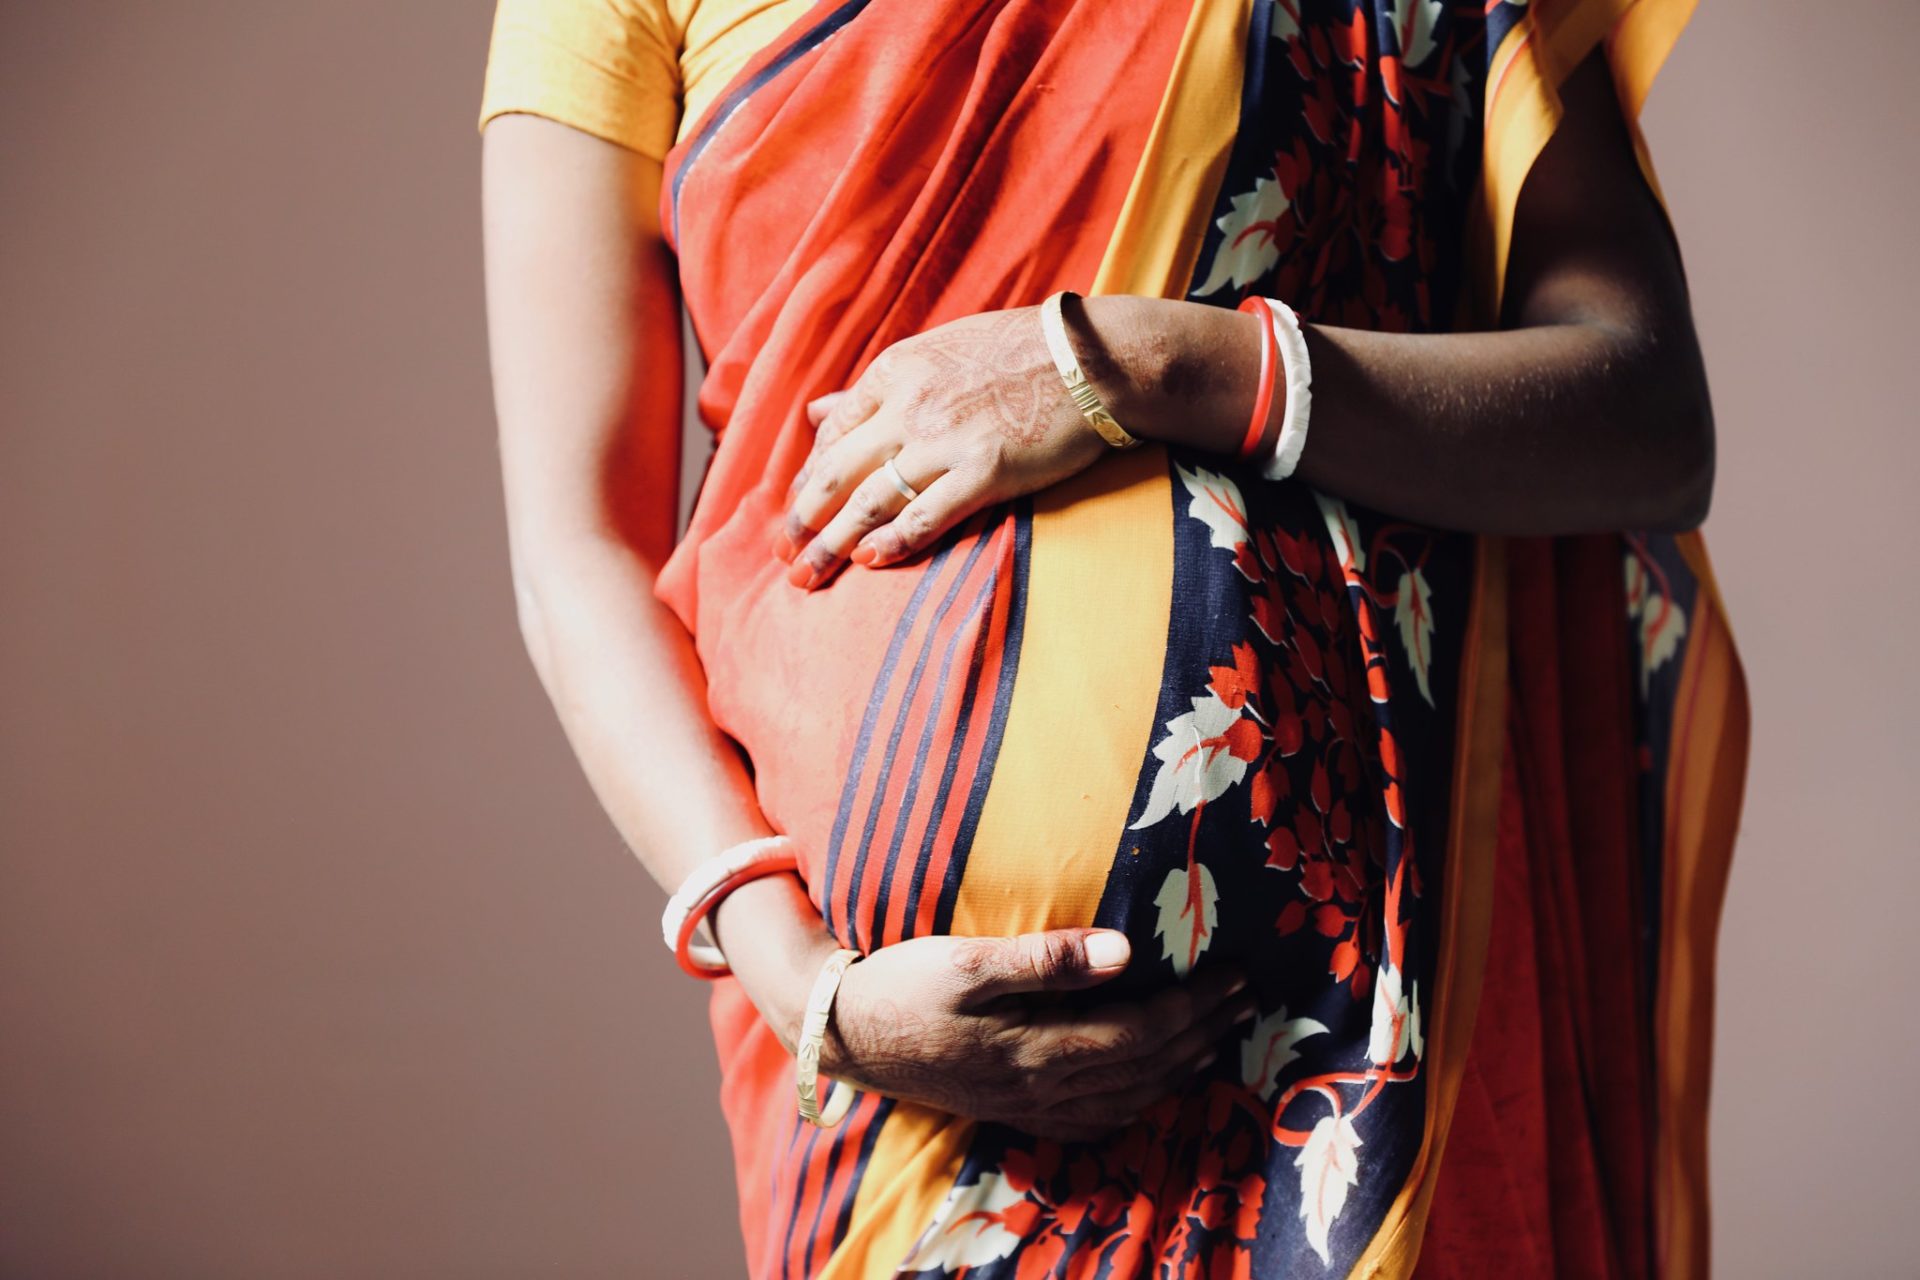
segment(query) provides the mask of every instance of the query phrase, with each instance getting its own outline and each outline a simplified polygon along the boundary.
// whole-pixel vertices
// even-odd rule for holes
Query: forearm
[[[651,569],[619,545],[587,539],[570,549],[528,555],[533,564],[521,569],[523,625],[529,652],[589,783],[625,842],[664,891],[675,889],[700,860],[732,844],[770,833],[737,748],[713,723],[706,708],[704,678],[690,638],[676,616],[651,595]],[[783,1042],[791,1046],[804,999],[804,982],[835,943],[797,876],[780,873],[735,889],[709,916],[709,924],[736,975]]]
[[[1470,334],[1392,334],[1317,325],[1303,325],[1312,361],[1314,395],[1308,444],[1297,475],[1316,487],[1391,514],[1441,527],[1494,533],[1559,534],[1609,529],[1690,527],[1703,511],[1713,463],[1704,384],[1689,335],[1667,333],[1657,319],[1633,326],[1573,321]],[[1246,435],[1258,377],[1258,316],[1203,304],[1137,297],[1089,298],[1090,345],[1110,354],[1102,369],[1123,423],[1151,438],[1231,455]],[[1270,442],[1285,406],[1277,393],[1265,432]]]
[[[675,890],[702,859],[769,830],[739,752],[710,719],[702,670],[686,627],[652,592],[654,576],[674,543],[682,385],[679,307],[672,262],[658,234],[659,162],[536,117],[507,115],[487,126],[484,191],[489,327],[515,601],[526,647],[591,786],[622,837],[663,891]],[[737,891],[712,918],[729,961],[755,1002],[783,1033],[805,992],[793,975],[796,962],[831,940],[795,876],[779,875]]]

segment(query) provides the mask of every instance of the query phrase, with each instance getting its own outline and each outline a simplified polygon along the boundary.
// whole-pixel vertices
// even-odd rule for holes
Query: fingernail
[[[804,589],[810,589],[818,575],[804,560],[794,563],[788,574],[788,581],[794,587]]]
[[[791,563],[797,548],[792,539],[785,531],[780,531],[775,536],[773,543],[773,554],[783,562]]]
[[[1247,987],[1247,977],[1243,975],[1236,977],[1232,980],[1225,993],[1225,997],[1231,997]]]
[[[1096,969],[1119,967],[1126,963],[1130,954],[1130,945],[1126,935],[1117,931],[1100,931],[1088,935],[1085,941],[1085,956],[1090,967]]]
[[[1233,1025],[1238,1025],[1252,1020],[1258,1012],[1257,1005],[1250,1004],[1235,1017]]]
[[[858,565],[866,566],[874,560],[876,553],[873,547],[862,544],[856,546],[852,551],[849,557],[852,562]]]
[[[1218,1060],[1218,1053],[1211,1051],[1197,1062],[1194,1069],[1196,1074],[1203,1073]]]

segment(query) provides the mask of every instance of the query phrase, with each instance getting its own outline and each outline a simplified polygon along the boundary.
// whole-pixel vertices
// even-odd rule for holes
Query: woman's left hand
[[[902,340],[880,352],[851,388],[822,396],[806,407],[818,433],[812,453],[795,481],[778,553],[792,564],[789,581],[808,590],[823,585],[847,561],[877,567],[909,557],[976,510],[1044,488],[1082,471],[1109,449],[1070,400],[1048,350],[1036,306],[971,315]],[[910,498],[892,472],[918,493]],[[1076,338],[1079,353],[1090,345]]]

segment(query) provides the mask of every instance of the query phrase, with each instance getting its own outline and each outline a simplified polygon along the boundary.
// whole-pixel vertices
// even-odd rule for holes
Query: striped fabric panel
[[[982,522],[975,534],[952,543],[933,558],[898,622],[865,709],[829,843],[824,898],[828,926],[850,946],[864,950],[921,934],[944,931],[998,746],[1018,656],[1031,508],[1026,503]]]

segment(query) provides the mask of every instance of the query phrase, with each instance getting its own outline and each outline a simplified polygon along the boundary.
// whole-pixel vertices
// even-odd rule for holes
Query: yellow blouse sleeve
[[[498,0],[482,94],[479,128],[498,115],[515,112],[538,114],[655,158],[664,158],[674,141],[682,107],[678,52],[682,39],[665,0]]]

